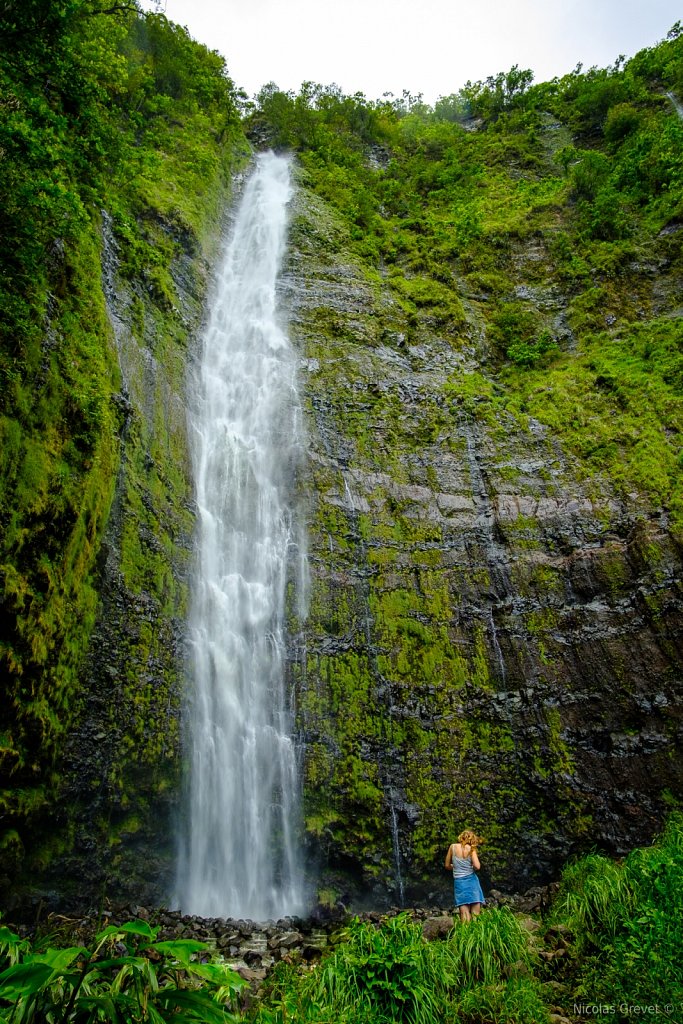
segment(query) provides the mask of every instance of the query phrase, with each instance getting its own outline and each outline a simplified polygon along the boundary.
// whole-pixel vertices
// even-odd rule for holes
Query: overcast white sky
[[[681,0],[394,0],[159,0],[169,19],[186,26],[194,38],[225,55],[231,79],[251,96],[270,80],[284,90],[298,90],[303,81],[338,84],[346,94],[361,91],[370,99],[380,98],[386,91],[400,96],[404,89],[423,94],[426,103],[457,91],[468,79],[479,80],[515,65],[533,69],[537,83],[571,71],[579,61],[586,67],[610,65],[621,54],[628,56],[661,40],[676,21],[683,18]],[[154,9],[154,0],[141,0],[144,8]]]

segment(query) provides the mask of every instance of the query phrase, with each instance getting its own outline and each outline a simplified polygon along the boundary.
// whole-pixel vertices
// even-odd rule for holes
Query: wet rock
[[[532,972],[527,964],[520,960],[504,966],[502,972],[506,978],[517,978],[530,977],[532,976]]]
[[[302,957],[304,961],[310,963],[321,958],[322,954],[321,948],[315,945],[307,944],[302,947]]]
[[[454,920],[452,916],[441,916],[439,917],[430,917],[423,921],[422,926],[422,930],[424,938],[429,941],[445,938],[454,926]]]
[[[264,981],[267,975],[266,970],[262,968],[258,969],[254,969],[247,967],[236,967],[237,972],[243,979],[251,984],[257,985]]]
[[[530,933],[534,933],[538,931],[541,926],[539,922],[533,918],[527,916],[518,918],[519,923],[524,929]]]
[[[243,957],[244,962],[250,967],[262,967],[262,956],[255,950],[249,949],[244,952]]]

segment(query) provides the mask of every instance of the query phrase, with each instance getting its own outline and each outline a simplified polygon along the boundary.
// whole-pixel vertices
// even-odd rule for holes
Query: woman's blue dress
[[[456,856],[452,858],[454,882],[454,901],[456,907],[477,903],[485,904],[485,900],[478,877],[475,873],[471,858],[460,858]]]

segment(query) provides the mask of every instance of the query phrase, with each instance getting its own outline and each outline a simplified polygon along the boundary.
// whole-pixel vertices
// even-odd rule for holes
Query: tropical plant
[[[424,940],[419,926],[403,914],[385,922],[381,928],[358,922],[351,925],[347,939],[321,968],[312,987],[311,996],[314,1003],[338,1008],[344,1013],[355,1007],[360,1016],[372,1020],[405,1020],[415,1024],[422,1024],[434,1020],[438,987],[434,961]]]
[[[529,935],[515,915],[506,906],[482,913],[472,927],[456,926],[450,934],[443,953],[451,963],[451,973],[460,979],[464,986],[496,984],[506,977],[506,972],[513,968],[530,974],[535,961],[535,954],[529,942]]]
[[[74,946],[63,949],[33,949],[7,928],[0,929],[0,956],[8,965],[0,974],[0,1021],[15,1024],[43,1021],[60,1023],[106,1021],[115,1024],[160,1024],[171,1021],[175,1024],[223,1024],[237,1018],[230,1012],[242,987],[246,984],[231,968],[223,964],[206,962],[210,953],[206,944],[192,940],[156,941],[158,930],[142,920],[119,925],[110,925],[97,935],[91,948]]]
[[[589,945],[605,935],[614,936],[619,929],[624,918],[632,912],[635,906],[635,896],[621,866],[607,857],[597,854],[590,854],[565,869],[559,894],[554,905],[554,918],[568,926],[582,944]]]

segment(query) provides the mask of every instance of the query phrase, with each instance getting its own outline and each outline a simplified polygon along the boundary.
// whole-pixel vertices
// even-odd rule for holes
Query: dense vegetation
[[[558,898],[538,930],[527,919],[504,908],[488,911],[469,925],[456,924],[446,941],[425,942],[420,928],[404,915],[387,921],[381,928],[356,924],[348,932],[347,941],[309,974],[284,965],[271,981],[264,1007],[254,1015],[259,1024],[283,1024],[287,1021],[335,1021],[362,1024],[378,1021],[400,1021],[422,1024],[448,1020],[458,1024],[482,1024],[486,1021],[534,1024],[548,1021],[550,1007],[579,1019],[599,1013],[601,1018],[612,1022],[656,1012],[642,1008],[655,1006],[664,1019],[679,1020],[683,1001],[683,976],[680,969],[683,850],[683,820],[673,817],[662,838],[651,847],[635,849],[621,865],[594,854],[566,868]]]
[[[653,508],[666,508],[677,531],[683,526],[681,482],[681,318],[658,307],[649,294],[651,278],[663,270],[676,282],[681,272],[679,228],[683,210],[683,123],[669,96],[683,88],[683,33],[677,24],[663,44],[604,70],[577,71],[551,82],[532,86],[532,74],[516,68],[439,100],[432,109],[407,93],[399,100],[370,103],[361,95],[345,97],[337,89],[305,84],[298,96],[267,86],[260,92],[253,121],[268,133],[274,144],[297,150],[309,186],[338,210],[350,226],[354,249],[371,275],[383,275],[408,313],[424,312],[457,343],[464,324],[463,299],[481,320],[484,332],[480,356],[485,379],[453,379],[450,395],[480,417],[492,417],[500,408],[550,424],[579,458],[585,474],[608,473],[624,494],[634,489],[649,496]],[[531,287],[516,294],[512,279],[520,258],[520,244],[534,241],[538,250],[535,265],[524,267]],[[553,288],[566,296],[566,322],[554,322],[544,310],[544,294]]]
[[[132,436],[128,460],[140,476],[130,495],[144,521],[144,489],[150,489],[157,507],[169,501],[180,507],[185,493],[167,465],[163,479],[144,466],[159,455],[140,426],[131,423],[130,401],[122,386],[112,328],[106,314],[100,269],[103,224],[111,224],[120,271],[135,283],[136,334],[141,338],[160,333],[156,357],[170,362],[172,346],[185,338],[170,267],[180,251],[198,252],[217,234],[237,147],[245,148],[238,115],[239,99],[221,57],[194,42],[184,30],[155,15],[141,17],[133,4],[100,5],[92,0],[28,0],[20,5],[0,4],[0,219],[0,577],[2,581],[2,630],[0,646],[3,698],[0,714],[0,848],[6,869],[22,859],[22,827],[55,793],[54,762],[84,695],[78,680],[97,610],[97,560],[120,464],[123,432]],[[160,601],[172,607],[180,602],[161,557],[142,550],[137,527],[124,535],[122,573],[133,593],[152,579]],[[139,672],[131,679],[140,723],[149,715],[149,700],[139,690]],[[127,743],[144,745],[145,725],[139,723]],[[157,748],[147,758],[159,761]]]
[[[486,910],[471,924],[456,924],[445,940],[425,941],[421,927],[405,913],[376,925],[354,921],[337,938],[332,951],[312,968],[291,961],[275,968],[259,999],[243,1014],[237,1013],[242,980],[222,962],[206,963],[210,948],[193,940],[157,941],[157,930],[142,921],[104,928],[91,947],[52,948],[53,936],[45,936],[31,944],[6,927],[0,929],[0,1012],[6,1020],[117,1021],[249,1021],[253,1024],[375,1024],[399,1021],[409,1024],[508,1022],[512,1024],[546,1024],[550,1012],[578,1019],[595,1015],[612,1023],[651,1013],[676,1022],[683,1000],[680,952],[683,947],[683,819],[673,816],[663,836],[653,846],[634,850],[622,865],[594,854],[566,868],[559,894],[547,918],[538,922],[505,908]]]

